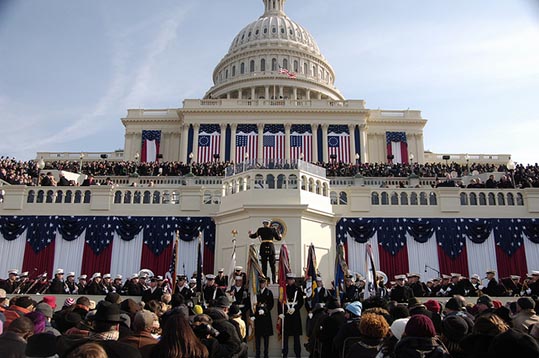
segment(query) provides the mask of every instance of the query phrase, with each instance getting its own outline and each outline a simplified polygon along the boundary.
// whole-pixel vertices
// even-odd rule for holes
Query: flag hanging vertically
[[[202,241],[200,237],[198,239],[197,266],[196,277],[196,292],[202,292],[202,280],[203,270],[202,249]],[[203,297],[203,294],[200,296]]]
[[[340,302],[341,298],[341,293],[343,290],[344,279],[348,274],[348,267],[345,258],[344,246],[341,242],[337,247],[336,257],[335,264],[335,274],[334,283],[336,295],[336,299]]]
[[[160,144],[161,132],[160,130],[142,130],[142,142],[140,162],[154,162],[158,161],[158,157]]]
[[[214,155],[219,154],[220,152],[220,139],[221,141],[220,126],[217,124],[201,124],[199,131],[198,144],[197,159],[199,163],[205,163],[214,161]]]
[[[284,125],[280,124],[275,125],[273,124],[267,124],[264,126],[263,137],[263,156],[264,164],[267,165],[271,163],[278,163],[282,162],[285,158],[285,146],[284,144],[285,140]]]
[[[285,304],[287,299],[286,294],[286,290],[287,274],[291,272],[289,257],[289,253],[286,244],[283,243],[280,248],[279,261],[279,270],[278,274],[279,284],[279,301],[281,304]]]
[[[377,283],[377,275],[373,256],[372,247],[369,241],[366,245],[365,256],[365,277],[366,281],[365,285],[364,298],[365,299],[376,295],[378,290]]]
[[[408,150],[406,132],[386,132],[387,152],[388,156],[393,155],[392,163],[399,163],[408,164]]]
[[[250,300],[252,312],[256,311],[257,300],[257,296],[260,291],[260,276],[265,277],[262,272],[262,270],[258,260],[258,253],[256,249],[255,244],[251,244],[249,247],[248,261],[247,266],[247,271],[248,289],[250,296]]]
[[[312,154],[312,148],[313,138],[312,132],[311,125],[297,125],[295,124],[291,126],[290,143],[290,158],[293,163],[299,159],[303,159],[304,161],[311,162],[313,157]]]
[[[336,162],[350,163],[350,136],[348,126],[344,125],[328,125],[328,157],[334,157]]]
[[[241,163],[247,161],[245,160],[256,162],[258,153],[258,130],[257,125],[253,124],[239,124],[237,127],[236,134],[235,153],[236,151],[235,159],[235,163]]]
[[[314,244],[310,244],[308,252],[307,263],[305,275],[305,281],[306,287],[305,291],[307,299],[314,297],[315,292],[317,287],[317,272],[318,274],[316,256]]]
[[[178,251],[179,237],[179,233],[180,232],[176,231],[176,238],[173,245],[172,250],[172,254],[170,266],[169,268],[170,278],[171,293],[173,294],[175,292],[177,280],[177,269]]]
[[[228,274],[228,284],[227,291],[231,290],[235,282],[235,277],[236,257],[236,240],[235,235],[238,233],[235,234],[235,230],[234,229],[232,233],[233,235],[233,251],[231,257]]]

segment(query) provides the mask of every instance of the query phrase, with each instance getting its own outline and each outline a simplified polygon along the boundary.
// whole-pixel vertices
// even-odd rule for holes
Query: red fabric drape
[[[406,142],[402,142],[400,143],[401,155],[402,163],[404,164],[408,164],[409,159],[408,156],[408,147]]]
[[[393,154],[392,151],[392,146],[390,141],[388,144],[387,142],[387,155],[389,156]],[[393,160],[388,158],[387,160],[389,165],[390,164],[394,161]]]
[[[53,276],[54,264],[55,243],[54,239],[50,244],[38,253],[35,252],[30,244],[27,242],[24,254],[22,271],[28,271],[31,277],[42,273],[47,272],[49,278]]]
[[[147,140],[143,140],[142,145],[141,151],[141,155],[140,159],[142,163],[147,162]]]
[[[87,243],[85,243],[84,247],[81,270],[81,273],[90,276],[94,273],[99,272],[102,274],[110,273],[112,253],[112,244],[109,244],[98,256],[95,253]]]
[[[464,276],[469,277],[469,272],[466,245],[463,249],[459,256],[452,260],[448,255],[446,255],[441,246],[438,245],[438,259],[439,263],[440,271],[443,274],[458,273]]]
[[[407,246],[405,246],[394,256],[389,252],[381,245],[378,245],[379,259],[379,263],[380,267],[378,269],[386,273],[389,279],[392,280],[395,275],[401,274],[405,274],[409,272],[409,263]]]
[[[507,255],[503,249],[496,245],[496,255],[498,271],[498,278],[505,278],[511,275],[519,275],[522,277],[526,277],[527,269],[527,264],[524,245],[517,249],[512,256]]]
[[[153,251],[145,244],[143,244],[142,249],[141,264],[140,269],[150,269],[155,275],[159,275],[164,276],[169,270],[172,257],[172,247],[173,243],[172,243],[164,249],[160,255],[155,255]],[[177,254],[181,257],[182,255],[182,251]],[[196,256],[196,252],[192,254]],[[189,275],[192,273],[186,273]]]
[[[205,274],[210,273],[215,273],[214,262],[215,252],[214,254],[215,249],[211,250],[209,246],[205,245],[203,249],[203,271]]]

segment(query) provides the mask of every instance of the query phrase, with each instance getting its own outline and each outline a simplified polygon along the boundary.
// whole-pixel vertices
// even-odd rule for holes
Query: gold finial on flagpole
[[[235,240],[235,236],[236,237],[238,233],[237,229],[233,229],[231,232],[232,235]]]

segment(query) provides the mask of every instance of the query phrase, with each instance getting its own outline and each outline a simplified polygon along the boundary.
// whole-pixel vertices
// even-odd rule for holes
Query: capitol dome
[[[289,18],[284,11],[285,0],[263,0],[265,8],[264,14],[258,19],[243,28],[233,40],[228,52],[215,68],[213,75],[214,86],[206,94],[205,98],[269,99],[296,99],[300,100],[321,99],[329,99],[340,100],[345,99],[334,85],[335,75],[331,66],[322,55],[319,48],[311,34],[303,27]]]

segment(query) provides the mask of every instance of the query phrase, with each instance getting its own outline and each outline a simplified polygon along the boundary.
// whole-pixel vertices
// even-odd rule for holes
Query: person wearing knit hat
[[[477,299],[476,306],[479,313],[488,312],[492,311],[493,307],[493,303],[491,297],[487,295],[482,295]]]
[[[55,336],[60,336],[61,334],[56,328],[52,327],[51,322],[53,315],[53,309],[47,304],[43,302],[40,303],[35,306],[35,312],[41,312],[45,317],[46,318],[45,322],[45,326],[44,333],[50,333],[54,335]]]
[[[533,299],[529,297],[522,297],[517,300],[516,310],[517,308],[517,314],[513,317],[512,321],[512,325],[515,330],[523,333],[527,333],[530,326],[536,323],[539,323],[539,317],[535,311],[535,303]]]
[[[26,347],[25,352],[27,358],[48,357],[52,358],[54,357],[58,357],[56,347],[56,337],[53,335],[45,333],[38,333],[40,334],[35,334],[28,338]]]
[[[435,300],[431,299],[432,300],[427,300],[424,304],[427,310],[428,310],[433,313],[440,314],[441,312],[441,306],[439,302]]]
[[[436,337],[436,331],[433,323],[427,316],[421,315],[413,315],[409,320],[406,325],[403,336],[397,344],[395,348],[395,357],[419,357],[418,352],[424,351],[429,352],[429,356],[436,357],[445,357],[450,358],[451,356],[443,344]]]
[[[375,357],[384,339],[387,335],[390,329],[389,325],[383,316],[373,313],[366,313],[362,315],[359,325],[360,335],[358,342],[350,346],[346,354],[346,357]]]
[[[71,297],[67,297],[64,302],[62,310],[63,309],[64,309],[68,307],[70,307],[75,304],[75,300]]]
[[[57,306],[56,301],[56,297],[54,296],[45,296],[42,298],[42,302],[49,304],[53,310],[56,309]]]
[[[465,337],[471,332],[471,328],[468,324],[463,317],[455,315],[445,318],[442,322],[442,334],[441,339],[451,354],[456,357],[463,355],[463,351],[459,344],[461,340]]]

